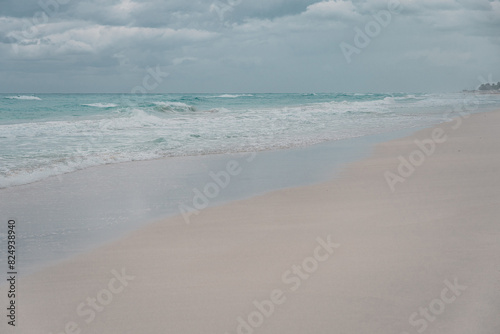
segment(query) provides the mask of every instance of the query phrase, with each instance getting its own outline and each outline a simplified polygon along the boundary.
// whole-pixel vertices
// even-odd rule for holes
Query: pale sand
[[[500,136],[500,112],[475,114],[468,118],[454,131],[449,124],[439,125],[448,137],[404,183],[397,184],[395,193],[391,192],[384,178],[384,172],[397,170],[399,154],[408,157],[417,147],[412,140],[431,138],[432,129],[423,130],[410,137],[378,145],[372,157],[347,166],[339,178],[323,184],[279,191],[205,210],[188,225],[179,217],[153,224],[115,243],[43,271],[18,283],[18,327],[12,332],[25,334],[36,333],[63,333],[66,322],[75,321],[83,333],[103,334],[196,333],[236,333],[238,316],[246,318],[255,308],[252,301],[269,299],[272,290],[281,289],[285,299],[254,333],[381,333],[385,334],[414,333],[419,329],[426,333],[500,333]],[[341,246],[306,279],[296,291],[291,291],[291,284],[282,281],[282,274],[314,253],[317,236],[325,239],[328,235]],[[108,287],[112,269],[122,270],[136,277],[88,324],[75,312],[78,305]],[[438,315],[429,313],[429,321],[419,315],[415,316],[418,326],[414,327],[407,321],[411,315],[430,304]],[[445,279],[467,287],[456,296],[446,288]],[[7,333],[5,311],[3,305],[1,333]],[[1,300],[5,301],[6,291],[1,288]]]

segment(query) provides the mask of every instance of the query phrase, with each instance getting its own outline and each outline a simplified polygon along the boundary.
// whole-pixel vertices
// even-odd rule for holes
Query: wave
[[[153,125],[163,126],[168,125],[171,120],[149,113],[143,109],[133,108],[119,114],[108,115],[108,118],[96,119],[86,119],[69,121],[65,120],[49,121],[43,121],[0,125],[0,129],[2,137],[14,140],[17,138],[30,138],[35,143],[38,138],[49,137],[56,137],[73,136],[80,133],[82,136],[95,135],[101,136],[112,135],[110,131],[117,130],[131,129],[132,130]]]
[[[180,102],[171,102],[169,101],[165,102],[162,101],[158,102],[153,102],[154,105],[156,105],[158,110],[163,112],[167,111],[174,112],[185,112],[189,111],[190,112],[197,111],[197,109],[193,106]]]
[[[83,104],[83,106],[95,107],[100,108],[113,108],[119,106],[113,103],[92,103],[90,104]]]
[[[140,160],[147,160],[165,157],[276,149],[303,146],[327,140],[334,140],[442,121],[444,107],[462,105],[464,97],[457,95],[396,94],[376,94],[370,97],[341,94],[321,95],[322,102],[309,98],[298,100],[285,94],[282,103],[263,104],[255,97],[255,103],[234,107],[234,101],[212,100],[211,104],[199,102],[181,102],[176,97],[150,97],[146,100],[135,101],[134,107],[122,107],[118,113],[107,112],[102,115],[84,115],[74,118],[40,119],[23,122],[0,124],[0,132],[4,145],[0,167],[0,188],[29,183],[49,177],[99,165]],[[101,107],[112,107],[107,103],[92,103]],[[78,105],[93,98],[77,101]],[[18,109],[26,108],[21,102]],[[102,102],[107,101],[103,96]]]
[[[255,95],[249,94],[221,94],[223,95],[215,96],[213,97],[218,98],[230,98],[247,97],[251,97]]]
[[[80,137],[79,141],[71,141],[59,150],[55,150],[47,153],[49,158],[40,156],[32,159],[25,164],[18,166],[15,160],[0,166],[0,189],[18,185],[33,183],[50,177],[64,174],[94,166],[129,161],[155,159],[163,155],[155,151],[128,152],[119,150],[114,147],[107,147],[107,141],[119,132],[132,134],[132,138],[147,129],[158,129],[171,127],[174,121],[155,116],[141,109],[133,108],[122,114],[104,119],[96,119],[73,121],[56,121],[12,124],[2,125],[1,130],[4,137],[16,142],[18,136],[35,143],[44,141],[44,137],[53,138],[58,137],[63,138]]]
[[[392,97],[388,97],[379,100],[361,101],[347,101],[349,100],[314,103],[308,105],[304,105],[297,107],[302,111],[307,111],[317,113],[343,114],[347,113],[352,114],[359,113],[363,113],[384,114],[393,112],[392,108],[395,101]]]
[[[124,154],[91,155],[91,154],[69,157],[55,161],[50,164],[40,164],[37,166],[25,168],[14,172],[0,172],[0,189],[33,183],[51,177],[60,177],[61,175],[88,168],[98,166],[115,163],[126,162],[137,160],[148,160],[158,158],[158,154],[148,153],[139,153],[134,156],[128,156]]]
[[[4,98],[8,99],[25,100],[42,100],[42,99],[36,96],[22,95],[18,95],[16,96],[8,96]]]
[[[386,97],[382,100],[386,103],[389,104],[395,103],[398,99],[399,98],[393,97]]]
[[[226,108],[222,107],[218,107],[220,108],[214,108],[207,110],[203,110],[203,112],[215,113],[222,112],[230,112],[230,110]]]

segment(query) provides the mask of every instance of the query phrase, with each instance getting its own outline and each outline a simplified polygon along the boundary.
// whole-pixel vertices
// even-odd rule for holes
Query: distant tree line
[[[495,85],[495,83],[489,84],[491,83],[481,84],[478,89],[478,90],[483,91],[496,90],[500,90],[500,82],[496,83]]]

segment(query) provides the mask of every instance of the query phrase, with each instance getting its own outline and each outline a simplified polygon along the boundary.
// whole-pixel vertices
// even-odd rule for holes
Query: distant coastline
[[[482,84],[475,90],[463,90],[463,92],[469,92],[467,93],[474,92],[472,93],[491,94],[500,94],[500,82],[495,83],[486,83]]]
[[[488,95],[492,94],[495,95],[500,94],[500,90],[464,90],[461,92],[465,93],[469,93],[480,94]]]

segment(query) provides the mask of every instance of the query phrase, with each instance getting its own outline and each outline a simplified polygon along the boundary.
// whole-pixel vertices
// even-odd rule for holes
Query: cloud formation
[[[39,0],[41,1],[5,2],[0,13],[0,68],[2,72],[0,92],[126,92],[136,85],[148,67],[160,66],[171,74],[157,92],[301,92],[326,91],[451,91],[473,87],[478,75],[500,77],[498,62],[500,51],[500,0],[400,0],[401,9],[359,53],[353,54],[352,62],[348,64],[339,46],[342,42],[353,44],[358,30],[363,31],[377,13],[387,9],[392,0],[332,0],[326,1],[304,0],[167,0],[92,0],[86,1],[64,0]]]

